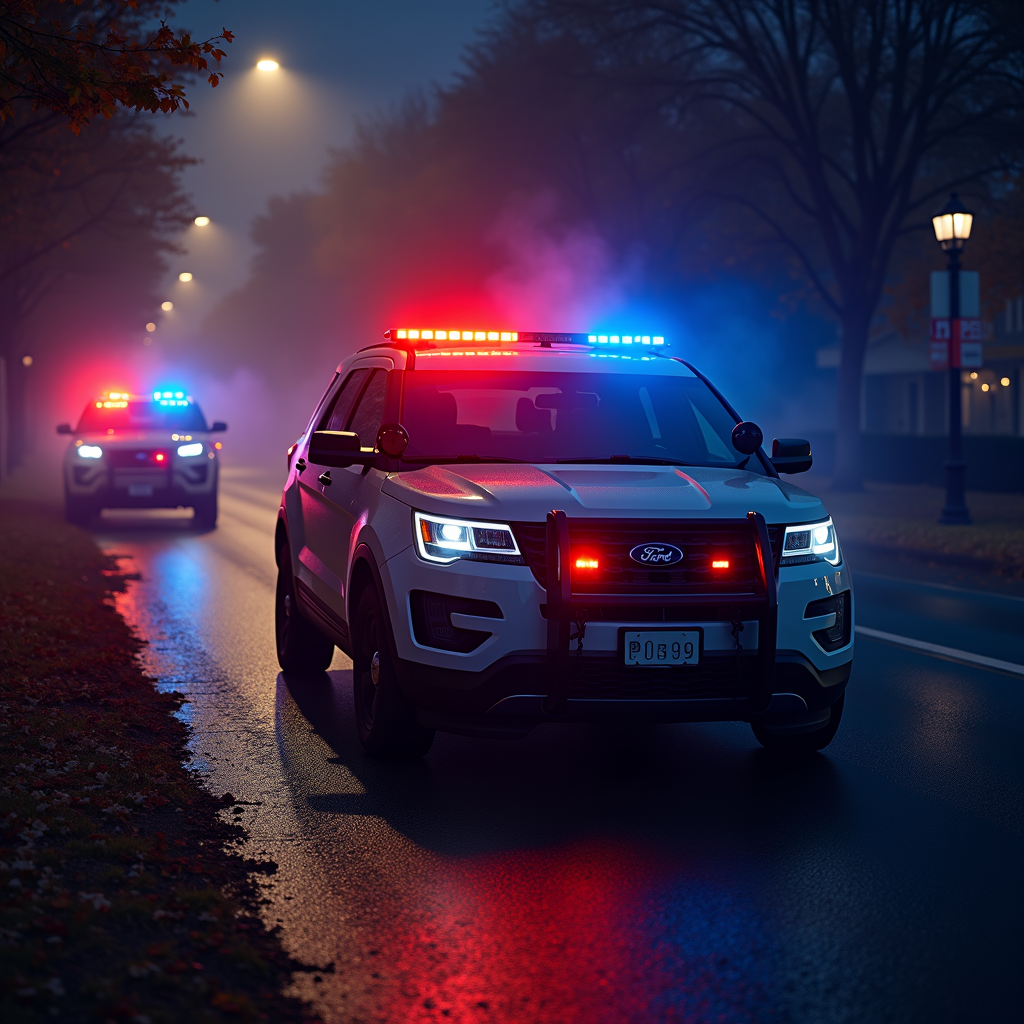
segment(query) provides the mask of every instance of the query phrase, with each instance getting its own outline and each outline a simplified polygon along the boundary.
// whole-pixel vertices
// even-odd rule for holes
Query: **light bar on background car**
[[[165,407],[178,406],[188,406],[192,401],[191,396],[187,396],[183,391],[153,391],[153,400],[160,405]]]
[[[665,336],[640,334],[595,334],[572,332],[535,332],[484,330],[464,330],[408,328],[394,328],[384,331],[384,337],[389,340],[426,343],[447,342],[475,342],[536,343],[543,347],[559,344],[634,346],[665,346]]]

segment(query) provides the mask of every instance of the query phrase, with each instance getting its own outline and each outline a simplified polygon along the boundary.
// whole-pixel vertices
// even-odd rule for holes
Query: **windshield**
[[[409,371],[404,376],[402,421],[411,439],[402,461],[507,460],[531,463],[627,461],[726,467],[739,466],[762,473],[761,463],[736,451],[730,442],[734,420],[701,379],[661,375],[594,373]]]
[[[96,408],[95,404],[88,405],[83,413],[76,432],[81,433],[104,432],[110,429],[121,430],[184,432],[193,431],[204,431],[208,429],[199,407],[195,404],[165,407],[150,401],[131,401],[123,408]]]

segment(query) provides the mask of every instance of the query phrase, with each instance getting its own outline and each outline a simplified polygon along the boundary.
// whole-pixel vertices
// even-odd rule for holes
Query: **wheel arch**
[[[275,563],[280,569],[281,561],[281,552],[288,546],[288,532],[283,510],[282,508],[279,513],[275,530],[274,547]]]
[[[393,618],[396,611],[388,600],[388,594],[371,548],[366,543],[360,543],[353,554],[346,602],[350,632],[355,626],[354,620],[360,597],[367,586],[371,585],[375,588],[385,614],[389,647],[393,663],[397,664],[398,654],[395,638],[395,626]],[[353,650],[355,645],[353,637]]]

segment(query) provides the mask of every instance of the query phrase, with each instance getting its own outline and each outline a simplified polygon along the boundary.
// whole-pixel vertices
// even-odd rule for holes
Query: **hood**
[[[541,522],[550,509],[563,509],[570,518],[741,518],[750,510],[761,512],[769,523],[812,521],[827,515],[820,500],[797,487],[777,479],[734,469],[635,465],[551,466],[485,464],[477,465],[433,465],[417,470],[391,474],[382,488],[385,493],[419,510],[467,518]]]

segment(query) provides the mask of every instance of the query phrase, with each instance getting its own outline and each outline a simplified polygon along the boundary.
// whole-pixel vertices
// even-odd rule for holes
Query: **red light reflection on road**
[[[758,984],[742,980],[728,961],[736,959],[731,925],[701,930],[701,921],[718,900],[705,881],[697,883],[696,910],[682,910],[665,893],[681,882],[678,861],[671,867],[652,854],[626,845],[592,843],[554,850],[508,853],[467,861],[447,861],[443,870],[424,886],[410,927],[377,933],[378,953],[366,959],[381,973],[372,1019],[411,1022],[573,1024],[637,1021],[752,1021],[773,1019],[771,1010],[758,1014],[765,995]],[[724,919],[744,911],[727,895],[720,901]],[[389,918],[388,908],[380,908],[383,921]]]

